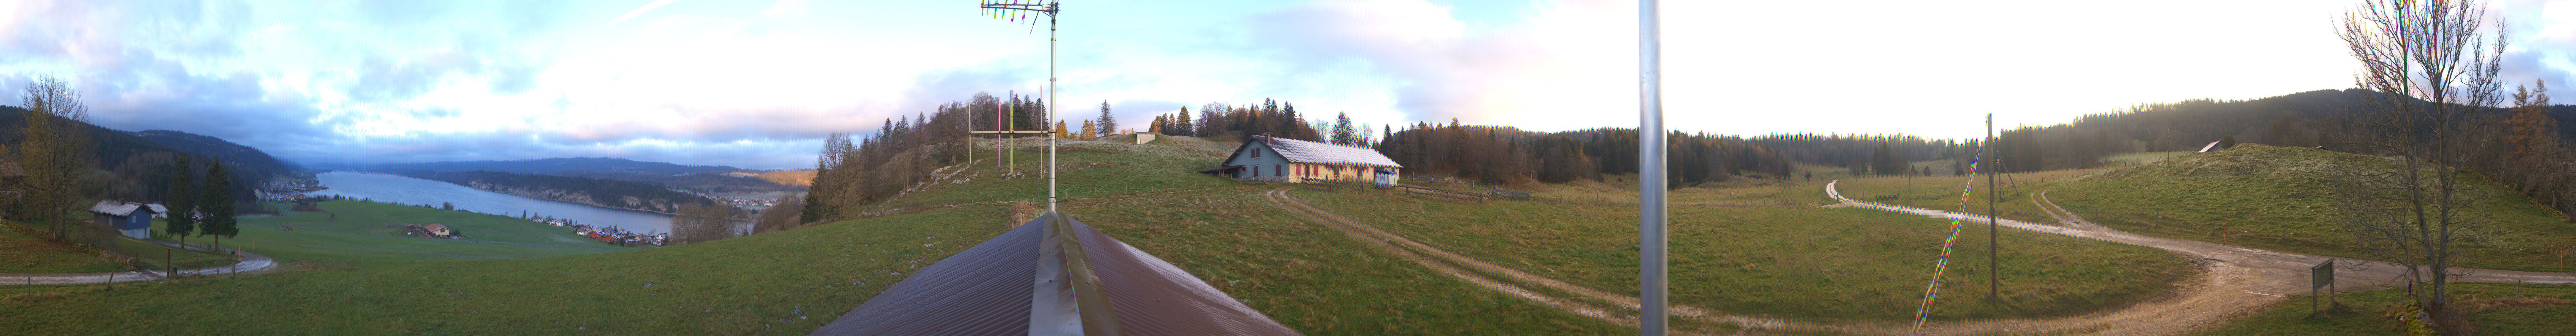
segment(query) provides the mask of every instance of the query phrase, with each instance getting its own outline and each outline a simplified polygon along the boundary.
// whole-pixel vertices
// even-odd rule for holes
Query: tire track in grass
[[[1352,237],[1421,265],[1493,290],[1520,297],[1578,314],[1630,327],[1638,327],[1639,298],[1590,288],[1482,261],[1426,245],[1304,203],[1287,194],[1284,188],[1263,193],[1276,205],[1311,221],[1343,232]],[[1729,314],[1687,305],[1669,305],[1668,312],[1685,320],[1727,326],[1744,330],[1783,332],[1801,332],[1828,331],[1859,334],[1883,334],[1896,330],[1883,327],[1820,325],[1795,323],[1779,319]],[[1549,296],[1484,276],[1491,273],[1509,280],[1571,294],[1585,300],[1609,304],[1624,309],[1615,314],[1587,303]],[[1713,330],[1698,330],[1702,333],[1718,333]]]
[[[1953,322],[1936,329],[1927,324],[1926,333],[1940,334],[2029,333],[2101,334],[2177,334],[2198,331],[2262,309],[2308,287],[2308,267],[2331,259],[2338,264],[2336,287],[2345,292],[2383,288],[2405,268],[2392,263],[2263,250],[2192,240],[2146,236],[2112,229],[2085,220],[2048,200],[2043,191],[2032,201],[2063,225],[2046,225],[2007,219],[1994,219],[1999,225],[2023,230],[2156,248],[2190,257],[2205,269],[2200,276],[2185,282],[2168,295],[2115,310],[2065,318],[2043,319],[2015,319]],[[2467,282],[2536,283],[2576,284],[2576,273],[2535,272],[2456,268],[2461,273],[2452,281]],[[1954,213],[1852,200],[1839,194],[1836,181],[1825,185],[1827,195],[1840,202],[1830,207],[1855,207],[1944,218],[1988,219],[1987,216]]]

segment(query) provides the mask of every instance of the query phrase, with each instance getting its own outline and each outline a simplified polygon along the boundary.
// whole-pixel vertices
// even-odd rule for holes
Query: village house
[[[1401,166],[1385,156],[1373,150],[1301,140],[1266,136],[1252,136],[1217,167],[1202,172],[1244,180],[1277,182],[1306,183],[1332,181],[1371,181],[1381,185],[1391,185],[1398,181]]]
[[[441,224],[429,224],[421,228],[430,238],[448,238],[453,235],[453,231],[448,227]]]
[[[151,220],[154,213],[152,208],[139,203],[130,203],[113,200],[103,200],[93,205],[91,210],[95,215],[96,222],[111,227],[125,236],[137,239],[149,239],[152,226]]]

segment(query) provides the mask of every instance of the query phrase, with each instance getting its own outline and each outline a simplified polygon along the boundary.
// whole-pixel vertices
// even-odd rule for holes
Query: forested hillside
[[[800,216],[804,222],[826,221],[853,215],[859,206],[879,202],[900,193],[905,187],[928,178],[931,170],[963,161],[967,132],[1003,129],[1042,130],[1046,103],[1041,100],[1020,96],[1001,98],[979,92],[966,101],[941,104],[931,113],[889,119],[877,131],[855,137],[849,133],[827,136],[818,161],[818,166]],[[1206,104],[1188,128],[1200,136],[1228,140],[1261,134],[1320,141],[1320,136],[1296,110],[1293,103],[1267,100],[1259,104],[1235,105],[1223,103]],[[995,116],[1020,115],[1021,119],[995,123]],[[1061,119],[1080,120],[1087,116],[1068,116]],[[1024,137],[1043,135],[1020,134]]]
[[[2097,167],[2111,154],[2142,151],[2190,151],[2221,141],[2313,148],[2368,155],[2384,155],[2365,144],[2393,130],[2360,126],[2386,116],[2369,104],[2382,96],[2372,91],[2352,89],[2312,91],[2274,97],[2237,101],[2193,100],[2175,103],[2143,104],[2118,112],[2085,116],[2064,124],[2022,127],[2002,132],[1996,144],[1996,159],[2004,172]],[[2576,131],[2557,126],[2563,121],[2576,120],[2576,105],[2549,105],[2547,96],[2532,94],[2517,97],[2505,106],[2468,109],[2467,123],[2459,129],[2442,130],[2468,144],[2462,154],[2471,159],[2462,168],[2515,189],[2518,193],[2564,212],[2576,211],[2576,171],[2576,153],[2564,144],[2576,140]],[[2416,100],[2402,103],[2423,106],[2431,103]]]
[[[1639,170],[1636,152],[1639,134],[1636,129],[1604,128],[1548,133],[1525,131],[1510,127],[1463,125],[1454,120],[1449,124],[1418,123],[1388,135],[1373,147],[1406,167],[1407,174],[1453,176],[1490,184],[1508,184],[1601,179],[1603,175],[1634,174]],[[1728,180],[1741,176],[1787,176],[1792,162],[1772,149],[1731,136],[1673,132],[1668,138],[1670,184],[1676,187]]]
[[[220,158],[226,164],[229,171],[238,176],[276,176],[289,174],[296,166],[281,161],[258,149],[234,143],[215,137],[168,130],[148,130],[132,133],[137,137],[152,143],[168,147],[177,151],[199,156]]]
[[[149,202],[164,202],[163,188],[151,187],[167,184],[168,176],[164,174],[181,154],[222,158],[229,174],[235,199],[245,202],[241,209],[259,209],[248,205],[254,199],[254,186],[287,172],[292,168],[260,151],[211,137],[172,131],[146,131],[155,135],[149,138],[136,133],[113,130],[86,123],[74,123],[69,131],[89,134],[88,142],[99,169],[104,170],[117,178],[105,182],[98,196],[116,199]],[[25,127],[28,110],[14,106],[0,106],[0,142],[14,147],[24,139],[20,130]],[[13,153],[6,156],[5,160],[13,161],[17,159]],[[166,145],[153,138],[164,140],[179,146]]]

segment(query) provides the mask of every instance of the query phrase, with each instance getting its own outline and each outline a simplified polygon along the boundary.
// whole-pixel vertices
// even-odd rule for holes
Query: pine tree
[[[2547,108],[2551,99],[2547,96],[2545,80],[2535,80],[2535,88],[2516,86],[2516,91],[2513,95],[2514,107],[2509,110],[2513,114],[2502,124],[2510,131],[2505,137],[2512,158],[2529,158],[2548,151],[2550,137],[2556,134],[2554,121],[2547,116]]]
[[[1193,121],[1191,115],[1186,106],[1181,106],[1175,117],[1173,135],[1189,136],[1195,134]]]
[[[165,233],[178,239],[181,245],[185,247],[185,238],[199,231],[195,215],[197,194],[194,190],[197,179],[193,170],[190,155],[181,154],[176,157],[175,161],[167,171],[169,179],[164,197],[164,202],[169,213],[164,214],[167,218],[164,229]],[[169,255],[165,250],[165,264],[169,264]],[[172,272],[176,272],[175,265],[172,265]]]
[[[232,237],[238,234],[235,215],[235,203],[230,183],[231,178],[221,163],[220,158],[209,158],[210,162],[205,178],[205,186],[200,190],[203,200],[197,205],[203,217],[198,221],[202,228],[202,235],[218,237],[215,245],[220,248],[220,237]]]
[[[1103,132],[1099,136],[1105,136],[1114,135],[1113,131],[1117,129],[1117,123],[1114,117],[1111,113],[1110,105],[1104,100],[1100,106],[1101,113],[1098,120],[1099,127]]]
[[[1352,123],[1346,112],[1337,112],[1336,120],[1332,124],[1330,128],[1331,135],[1330,138],[1332,143],[1344,145],[1355,145],[1357,140]]]

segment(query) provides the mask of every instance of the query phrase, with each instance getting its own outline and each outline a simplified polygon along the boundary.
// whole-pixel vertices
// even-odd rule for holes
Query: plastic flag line
[[[1918,306],[1917,317],[1915,322],[1907,334],[1915,335],[1928,319],[1929,309],[1937,300],[1938,287],[1945,272],[1957,237],[1961,232],[1963,220],[1968,216],[1967,208],[1973,193],[1974,180],[1977,175],[1976,161],[1972,159],[1968,166],[1968,182],[1963,187],[1960,215],[1952,217],[1949,236],[1944,239],[1932,279],[1927,285],[1923,298]],[[1982,145],[1978,155],[1982,155]]]

